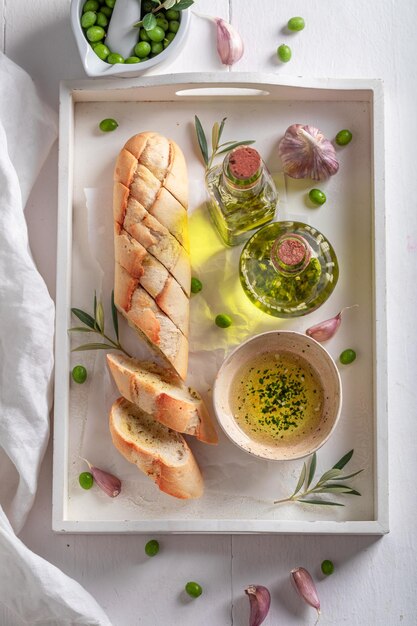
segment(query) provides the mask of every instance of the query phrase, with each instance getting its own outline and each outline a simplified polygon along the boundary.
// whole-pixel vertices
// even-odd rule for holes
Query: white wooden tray
[[[309,533],[382,534],[388,530],[386,319],[385,306],[385,236],[383,112],[382,87],[378,81],[296,79],[224,72],[220,74],[185,74],[128,80],[63,82],[61,92],[54,442],[53,526],[57,532],[100,532]],[[344,403],[341,420],[334,435],[318,453],[318,471],[327,469],[352,447],[356,451],[348,468],[365,470],[353,483],[363,497],[344,498],[345,507],[322,507],[293,504],[274,506],[271,502],[292,493],[303,462],[273,463],[249,458],[221,435],[218,448],[191,442],[205,477],[206,491],[200,501],[182,502],[165,495],[114,450],[107,427],[109,406],[117,394],[106,371],[103,353],[70,353],[77,340],[66,331],[72,324],[70,307],[77,307],[91,312],[94,289],[106,304],[107,328],[111,332],[108,305],[113,277],[112,218],[111,194],[113,162],[124,143],[132,134],[153,129],[176,140],[185,153],[190,175],[190,218],[193,268],[204,282],[204,296],[192,298],[190,380],[210,403],[210,389],[218,367],[227,349],[252,333],[275,328],[302,330],[337,313],[342,307],[357,303],[360,307],[347,313],[338,333],[326,346],[335,359],[346,346],[357,349],[358,357],[353,365],[341,369]],[[258,312],[240,292],[236,265],[240,249],[226,250],[218,243],[204,209],[203,169],[193,133],[194,114],[198,114],[206,129],[226,115],[225,139],[256,139],[257,146],[278,182],[281,198],[277,219],[292,218],[311,223],[328,236],[337,252],[341,270],[339,282],[330,299],[318,311],[298,320],[279,320]],[[310,209],[304,200],[312,182],[281,178],[277,144],[291,123],[313,124],[331,138],[342,128],[350,128],[355,136],[351,144],[339,150],[340,172],[323,186],[329,199],[321,209]],[[80,457],[86,457],[94,464],[121,477],[124,489],[116,499],[109,498],[97,488],[85,492],[78,486],[78,474],[87,469]],[[214,326],[211,316],[233,309],[235,324],[230,334]],[[86,364],[90,376],[84,385],[76,385],[69,379],[72,366],[78,362]],[[96,127],[104,117],[115,117],[120,124],[116,132],[103,134]],[[121,319],[122,332],[129,342],[129,332]]]

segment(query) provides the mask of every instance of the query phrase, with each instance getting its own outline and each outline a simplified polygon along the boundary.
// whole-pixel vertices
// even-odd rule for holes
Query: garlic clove
[[[284,136],[279,145],[279,154],[283,163],[283,169],[284,173],[293,178],[299,179],[310,178],[314,180],[324,180],[337,173],[339,166],[334,147],[319,129],[309,125],[293,124],[286,131]]]
[[[343,308],[337,315],[332,318],[323,321],[311,327],[306,330],[306,334],[312,338],[319,342],[323,342],[328,340],[333,337],[339,328],[341,324],[343,311],[359,306],[355,304],[351,306]]]
[[[244,45],[241,36],[233,26],[221,18],[215,18],[215,22],[217,26],[217,49],[220,59],[224,65],[230,66],[239,61],[243,54],[244,50]]]
[[[266,587],[259,585],[250,585],[245,589],[245,593],[249,596],[250,604],[250,615],[249,626],[260,626],[264,621],[269,612],[271,600],[270,593]]]
[[[121,491],[121,483],[120,479],[110,473],[93,466],[85,459],[83,459],[88,465],[93,476],[94,480],[97,484],[107,495],[111,497],[115,497],[119,495]]]
[[[304,567],[299,567],[291,570],[291,576],[297,591],[302,599],[308,604],[317,610],[318,616],[320,616],[320,602],[314,582],[309,572]]]
[[[210,20],[216,24],[217,32],[217,51],[220,59],[223,64],[229,66],[240,60],[244,52],[244,46],[242,38],[238,32],[230,23],[219,17],[214,17],[194,12],[193,13],[199,17]]]

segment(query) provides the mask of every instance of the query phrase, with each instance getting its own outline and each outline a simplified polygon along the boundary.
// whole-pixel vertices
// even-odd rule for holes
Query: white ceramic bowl
[[[335,362],[323,346],[306,335],[291,331],[271,331],[256,336],[243,343],[227,356],[222,365],[215,380],[213,400],[216,414],[219,422],[226,435],[243,450],[257,457],[272,460],[293,460],[312,454],[328,440],[335,428],[340,415],[342,402],[342,390],[340,376]],[[231,405],[231,386],[236,374],[244,364],[260,354],[269,352],[282,352],[294,354],[306,360],[313,368],[322,386],[324,399],[321,418],[318,428],[303,438],[298,438],[295,442],[270,444],[260,443],[253,440],[240,428],[234,418]]]
[[[85,37],[80,21],[83,6],[86,0],[72,0],[71,5],[71,22],[72,28],[80,55],[86,74],[91,77],[106,77],[110,76],[123,77],[133,77],[141,75],[158,65],[165,64],[173,61],[183,47],[188,30],[191,18],[191,13],[189,9],[181,12],[180,26],[175,37],[169,46],[159,54],[152,58],[146,61],[134,64],[110,64],[103,61],[95,54],[90,44]],[[137,5],[137,13],[140,14],[140,4],[139,0],[135,0]],[[116,49],[111,52],[119,52]],[[116,0],[120,2],[123,0]]]

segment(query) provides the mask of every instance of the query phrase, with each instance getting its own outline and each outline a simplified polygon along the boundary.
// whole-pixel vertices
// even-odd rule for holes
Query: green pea
[[[324,560],[321,565],[321,569],[323,573],[323,574],[327,575],[327,576],[332,574],[334,570],[334,565],[332,561],[328,560]]]
[[[140,58],[144,58],[144,57],[148,56],[151,50],[151,46],[148,42],[144,41],[142,41],[137,44],[136,45],[134,49],[135,55]]]
[[[153,42],[151,46],[151,50],[154,55],[156,55],[162,52],[164,48],[163,47],[163,43],[161,42]]]
[[[111,64],[122,64],[124,63],[124,59],[120,54],[116,53],[111,53],[107,58],[107,62]]]
[[[310,190],[309,194],[309,198],[312,203],[316,205],[323,205],[326,201],[326,196],[324,192],[318,189],[315,188]]]
[[[305,22],[303,18],[301,17],[293,17],[288,20],[287,26],[290,31],[300,31],[304,29],[305,27]]]
[[[100,8],[100,12],[104,14],[107,18],[110,18],[112,14],[113,10],[109,7],[105,6],[103,6]]]
[[[180,25],[179,21],[174,20],[169,22],[169,32],[177,33]]]
[[[194,598],[195,598],[199,597],[202,593],[202,588],[198,583],[191,581],[185,585],[185,590],[187,594]]]
[[[82,15],[81,20],[81,26],[86,29],[90,28],[92,26],[96,23],[97,19],[97,15],[95,12],[91,11],[87,11]]]
[[[136,56],[132,56],[127,58],[126,57],[125,64],[132,64],[139,63],[141,59]]]
[[[338,145],[343,146],[349,144],[352,139],[352,135],[351,131],[347,129],[343,129],[337,133],[335,140]]]
[[[280,60],[285,63],[290,61],[292,54],[290,47],[288,45],[282,44],[277,49],[277,54]]]
[[[109,49],[106,45],[102,43],[99,43],[94,46],[94,51],[99,58],[104,61],[105,61],[110,53]]]
[[[118,127],[118,123],[115,119],[111,118],[107,118],[103,120],[99,123],[99,127],[101,131],[105,132],[109,132],[113,131]]]
[[[108,19],[106,15],[104,13],[100,12],[98,13],[97,14],[97,19],[96,24],[104,28],[108,26]]]
[[[168,20],[179,20],[180,16],[180,12],[174,9],[170,9],[166,11],[166,16]]]
[[[151,540],[146,543],[145,548],[145,553],[150,557],[152,557],[156,555],[159,551],[159,542],[156,540]]]
[[[201,291],[203,287],[202,283],[198,278],[194,277],[192,277],[191,282],[191,292],[195,294]]]
[[[356,352],[352,349],[346,349],[340,354],[339,358],[340,362],[345,365],[347,364],[351,364],[356,358]]]
[[[92,488],[94,481],[93,475],[89,472],[81,472],[79,476],[79,483],[82,488],[87,490]]]
[[[73,368],[72,373],[72,377],[75,383],[82,384],[86,381],[87,377],[87,371],[85,367],[81,365],[78,365]]]
[[[231,317],[225,314],[218,314],[215,319],[215,323],[218,327],[222,328],[226,328],[230,326],[232,324],[232,320]]]
[[[99,8],[99,2],[96,0],[87,0],[83,6],[83,13],[90,11],[97,11]]]
[[[148,31],[144,30],[146,29],[141,28],[139,32],[139,38],[142,42],[143,41],[149,42],[150,40],[148,35]]]
[[[161,27],[164,31],[167,31],[169,26],[169,24],[168,20],[162,17],[158,17],[156,21],[157,22],[157,26]]]
[[[116,1],[117,0],[105,0],[105,4],[108,5],[106,6],[112,9],[114,8]]]
[[[165,34],[164,30],[158,26],[156,26],[152,29],[147,31],[148,36],[151,41],[156,42],[160,42],[164,40]]]

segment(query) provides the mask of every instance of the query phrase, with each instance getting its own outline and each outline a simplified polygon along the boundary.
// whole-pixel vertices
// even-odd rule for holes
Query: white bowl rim
[[[276,462],[284,462],[297,460],[305,458],[316,452],[327,442],[333,433],[339,421],[341,414],[343,399],[342,383],[340,373],[335,361],[328,351],[321,343],[305,334],[298,331],[286,330],[270,330],[250,337],[241,343],[226,355],[217,373],[213,386],[213,405],[217,420],[222,430],[231,442],[244,452],[255,458],[267,461]],[[333,420],[333,424],[329,432],[324,439],[319,442],[318,445],[311,449],[308,453],[297,455],[287,459],[277,459],[261,455],[243,446],[230,436],[224,426],[218,411],[218,381],[222,372],[229,362],[234,358],[235,354],[252,342],[268,335],[281,335],[279,334],[292,335],[310,341],[314,344],[328,361],[334,371],[337,382],[339,395],[339,400],[336,414]]]
[[[165,63],[172,55],[174,52],[178,53],[181,49],[185,41],[191,19],[191,11],[187,9],[181,12],[180,26],[174,39],[170,45],[159,54],[147,61],[135,64],[109,64],[99,58],[94,52],[86,38],[81,27],[79,11],[80,7],[86,0],[71,0],[70,12],[72,29],[80,56],[84,70],[89,77],[99,77],[104,78],[110,76],[120,77],[118,78],[140,76],[150,69],[157,65]],[[89,63],[89,57],[94,59],[97,68],[102,68],[97,71]],[[95,54],[92,58],[91,54]]]

